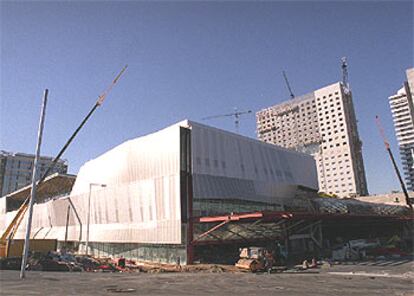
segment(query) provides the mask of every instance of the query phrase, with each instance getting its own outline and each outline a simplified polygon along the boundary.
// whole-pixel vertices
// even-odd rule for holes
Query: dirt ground
[[[250,273],[218,272],[143,273],[43,272],[29,271],[25,280],[19,280],[19,271],[0,271],[0,295],[115,295],[119,294],[132,295],[276,295],[288,296],[293,295],[339,295],[343,296],[350,295],[354,296],[363,295],[385,295],[414,296],[414,265],[412,260],[398,260],[394,261],[386,261],[366,262],[343,265],[335,265],[330,268],[313,270],[308,273],[274,273],[270,274],[260,273],[254,274]]]

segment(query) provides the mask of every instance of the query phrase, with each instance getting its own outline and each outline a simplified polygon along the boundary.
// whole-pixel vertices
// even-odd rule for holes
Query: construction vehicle
[[[65,144],[58,154],[54,159],[49,167],[36,184],[37,191],[43,184],[43,182],[49,174],[49,173],[55,166],[57,162],[81,129],[97,108],[102,105],[104,100],[113,87],[117,82],[127,67],[127,64],[120,72],[112,82],[108,88],[98,97],[98,99],[92,108]],[[19,227],[23,219],[28,208],[30,199],[30,194],[22,204],[17,211],[16,215],[6,229],[2,234],[0,238],[0,257],[8,257],[13,238]]]
[[[254,272],[259,271],[270,270],[274,262],[274,259],[271,251],[266,248],[262,247],[246,247],[240,249],[240,258],[235,266],[241,269],[248,270]]]

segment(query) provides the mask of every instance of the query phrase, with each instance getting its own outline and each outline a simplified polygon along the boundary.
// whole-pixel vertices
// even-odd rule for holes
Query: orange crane
[[[377,114],[376,119],[376,123],[379,131],[381,135],[386,149],[388,153],[399,181],[405,197],[407,205],[411,208],[412,211],[413,207],[407,191],[406,187],[399,170],[390,147],[390,145],[385,135],[384,129],[383,128],[381,124],[379,116]]]
[[[112,82],[108,88],[99,96],[95,104],[72,135],[65,144],[58,154],[53,160],[52,163],[37,183],[37,191],[43,185],[43,181],[45,180],[49,173],[55,166],[57,162],[78,133],[97,108],[101,105],[112,88],[117,82],[128,66],[126,65],[120,72]],[[7,257],[8,255],[9,243],[13,238],[27,210],[30,199],[30,194],[25,200],[18,210],[15,216],[2,234],[0,238],[0,257]]]

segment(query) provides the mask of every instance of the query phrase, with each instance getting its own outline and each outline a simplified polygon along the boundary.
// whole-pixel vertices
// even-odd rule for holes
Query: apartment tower
[[[407,80],[404,83],[402,88],[394,95],[389,97],[389,102],[393,118],[396,136],[399,145],[400,155],[404,173],[407,189],[413,191],[414,189],[414,109],[413,105],[414,89],[414,67],[406,71]]]
[[[22,153],[13,153],[4,151],[0,151],[0,197],[19,189],[31,183],[35,155]],[[39,179],[46,171],[52,163],[53,159],[50,157],[41,156],[39,160],[38,174],[37,179]],[[66,173],[68,168],[67,162],[63,160],[59,160],[54,167],[48,174],[49,175],[57,172],[62,173]]]
[[[362,155],[362,144],[359,138],[355,113],[352,100],[352,95],[347,83],[338,82],[307,94],[262,110],[256,113],[257,125],[257,135],[260,140],[313,155],[316,161],[319,187],[320,192],[334,194],[340,197],[361,196],[368,194]]]

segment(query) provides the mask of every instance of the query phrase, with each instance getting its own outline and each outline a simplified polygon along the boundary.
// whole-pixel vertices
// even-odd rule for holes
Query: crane
[[[376,122],[377,126],[382,138],[386,149],[388,153],[394,168],[395,172],[396,173],[405,197],[407,205],[411,208],[412,211],[413,207],[410,199],[405,185],[398,168],[392,152],[390,146],[390,145],[385,135],[384,129],[383,128],[381,124],[379,116],[377,114],[376,118]]]
[[[234,112],[233,113],[217,115],[210,116],[202,118],[202,120],[206,120],[218,118],[227,117],[234,117],[235,129],[238,134],[239,132],[240,116],[246,114],[252,113],[252,111],[251,110],[245,111],[238,111],[238,109],[236,108],[234,108]]]
[[[282,71],[283,76],[287,86],[288,90],[290,94],[291,99],[294,99],[295,97],[292,90],[290,85],[285,71]]]
[[[44,183],[42,182],[45,180],[49,173],[55,166],[57,162],[81,129],[97,108],[101,106],[106,97],[113,87],[117,82],[128,66],[126,65],[116,77],[107,89],[99,95],[98,99],[92,108],[71,136],[67,141],[58,154],[53,160],[51,164],[43,175],[37,183],[36,190],[39,190]],[[30,194],[17,211],[16,215],[14,217],[0,237],[0,257],[7,257],[8,253],[9,241],[13,239],[13,237],[22,221],[25,214],[27,210],[30,199]]]
[[[342,77],[342,82],[346,92],[349,93],[350,89],[350,87],[348,77],[348,65],[346,56],[341,58]]]

